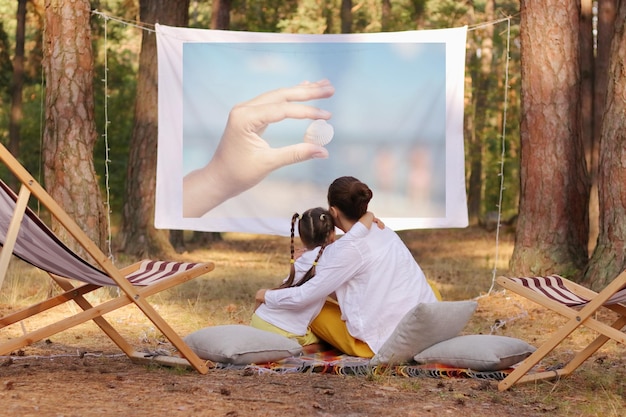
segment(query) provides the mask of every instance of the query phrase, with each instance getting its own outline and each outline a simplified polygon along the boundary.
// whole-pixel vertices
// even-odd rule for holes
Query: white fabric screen
[[[288,235],[291,214],[317,206],[326,207],[327,186],[337,177],[351,174],[369,185],[375,194],[369,208],[394,230],[424,228],[463,227],[468,225],[464,174],[463,111],[466,28],[368,34],[312,35],[236,32],[179,28],[157,25],[159,105],[159,133],[155,225],[159,228],[207,231],[226,231]],[[293,164],[274,171],[257,185],[219,205],[200,217],[184,217],[182,210],[182,180],[187,173],[208,163],[218,145],[231,107],[263,92],[319,79],[330,79],[336,90],[332,97],[310,103],[333,113],[329,122],[334,128],[334,138],[326,147],[330,157]],[[311,120],[287,120],[270,125],[263,137],[273,148],[300,142]]]

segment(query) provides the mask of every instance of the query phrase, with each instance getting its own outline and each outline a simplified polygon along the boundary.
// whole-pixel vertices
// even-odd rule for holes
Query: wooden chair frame
[[[620,274],[606,287],[601,292],[597,293],[583,286],[561,277],[565,292],[569,291],[575,297],[580,297],[581,301],[578,306],[570,306],[558,301],[520,283],[519,279],[501,276],[497,278],[497,283],[504,288],[518,294],[567,318],[567,322],[555,332],[531,355],[526,359],[498,385],[500,391],[506,390],[515,384],[546,379],[557,379],[567,376],[574,371],[609,340],[613,340],[626,346],[626,333],[622,330],[626,324],[626,306],[622,303],[626,302],[626,270]],[[594,340],[576,354],[563,368],[555,370],[533,372],[533,368],[576,330],[582,327],[588,328],[600,334]],[[601,308],[608,308],[617,314],[617,318],[613,323],[607,324],[594,317]]]
[[[202,374],[208,373],[209,362],[199,358],[166,321],[162,318],[148,301],[147,297],[205,274],[213,270],[215,266],[213,262],[186,264],[186,269],[147,285],[136,285],[127,278],[147,263],[141,262],[119,270],[112,262],[69,216],[4,146],[0,143],[0,159],[21,183],[18,195],[14,196],[15,200],[15,209],[8,226],[0,254],[0,288],[6,275],[25,216],[35,216],[27,207],[29,199],[33,197],[38,200],[75,240],[94,260],[94,269],[101,271],[102,275],[121,290],[121,296],[93,306],[83,295],[102,287],[78,276],[61,276],[44,269],[61,288],[63,292],[46,300],[0,318],[0,328],[34,316],[41,312],[73,300],[83,310],[50,325],[29,332],[19,337],[0,342],[0,356],[9,353],[89,320],[93,320],[130,359],[136,362],[156,361],[168,365],[184,365],[193,367]],[[165,356],[154,357],[136,351],[102,315],[132,303],[137,306],[144,314],[178,351],[182,358]],[[76,286],[70,280],[84,281],[84,285]],[[87,263],[72,252],[78,262]]]

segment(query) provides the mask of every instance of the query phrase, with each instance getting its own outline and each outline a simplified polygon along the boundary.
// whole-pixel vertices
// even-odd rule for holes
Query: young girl
[[[316,265],[323,253],[325,248],[335,240],[335,225],[328,210],[319,207],[305,211],[300,217],[297,213],[292,217],[291,226],[291,266],[289,275],[278,288],[298,287],[308,281],[315,276]],[[250,325],[260,329],[277,333],[296,340],[303,346],[319,343],[317,336],[311,332],[309,325],[324,305],[324,299],[288,308],[272,308],[265,304],[259,305],[252,317]],[[298,221],[298,231],[305,250],[300,254],[296,255],[294,243],[295,222]],[[373,214],[367,213],[359,220],[369,229],[374,219]]]

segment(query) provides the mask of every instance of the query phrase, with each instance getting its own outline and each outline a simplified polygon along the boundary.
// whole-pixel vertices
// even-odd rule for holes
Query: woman
[[[364,357],[372,357],[388,338],[404,315],[419,302],[437,302],[435,294],[429,285],[421,269],[397,234],[388,228],[364,230],[365,226],[357,222],[366,212],[373,193],[368,186],[354,177],[340,177],[331,184],[328,191],[329,210],[336,226],[344,232],[355,230],[361,238],[345,239],[341,238],[327,248],[317,267],[316,278],[298,287],[272,290],[263,289],[258,291],[256,298],[258,302],[264,302],[270,306],[298,310],[302,306],[314,303],[334,293],[338,304],[327,302],[320,313],[311,324],[312,331],[319,337],[346,354]]]

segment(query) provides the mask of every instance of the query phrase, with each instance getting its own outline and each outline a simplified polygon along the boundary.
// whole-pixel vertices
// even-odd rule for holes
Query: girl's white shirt
[[[380,229],[375,225],[368,229],[358,221],[344,236],[326,248],[317,265],[315,278],[299,287],[267,291],[265,295],[265,305],[271,309],[280,309],[286,314],[299,316],[299,311],[320,308],[329,294],[335,293],[342,312],[342,318],[346,323],[348,330],[352,336],[367,343],[375,354],[391,334],[404,315],[418,303],[438,301],[419,266],[406,246],[395,232],[388,228]]]
[[[269,323],[295,335],[302,336],[307,332],[308,327],[311,322],[319,313],[325,302],[325,298],[313,300],[311,302],[303,302],[298,309],[286,309],[276,305],[271,306],[266,303],[261,304],[255,312],[259,317]],[[294,283],[299,282],[311,267],[316,258],[320,248],[319,247],[304,252],[295,261],[295,274]],[[328,246],[322,256],[324,257]],[[312,280],[317,279],[314,276]]]

